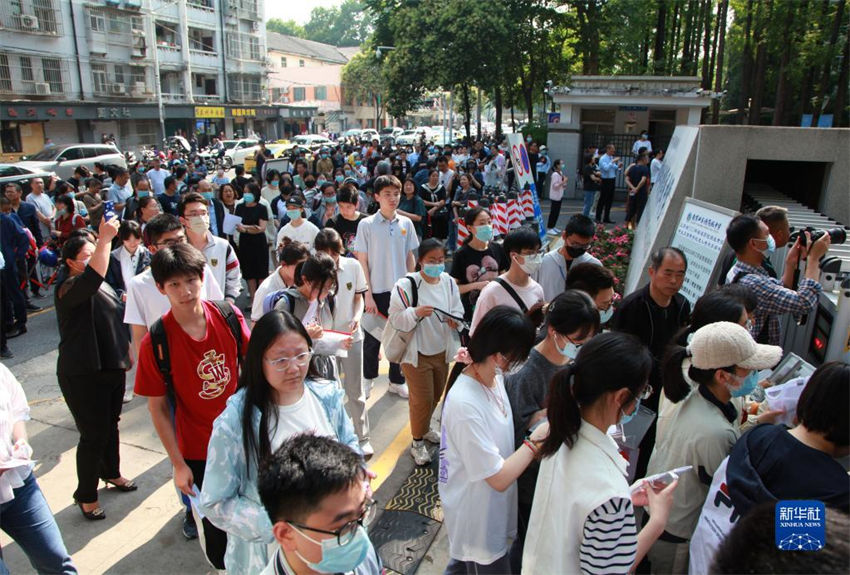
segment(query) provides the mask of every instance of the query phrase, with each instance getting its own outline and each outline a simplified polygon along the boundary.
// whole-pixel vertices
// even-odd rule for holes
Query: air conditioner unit
[[[30,15],[22,14],[20,18],[22,28],[28,30],[39,30],[39,22],[37,17]]]
[[[261,24],[257,20],[253,20],[255,21],[252,21],[252,30],[255,32],[259,32]]]
[[[36,95],[50,95],[51,93],[50,84],[45,82],[43,83],[35,83]]]
[[[122,95],[126,93],[125,85],[118,83],[114,83],[109,85],[109,91],[111,94]]]

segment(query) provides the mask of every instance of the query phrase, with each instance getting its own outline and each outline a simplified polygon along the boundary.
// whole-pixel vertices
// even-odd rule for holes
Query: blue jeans
[[[450,214],[448,225],[448,238],[446,246],[448,251],[452,252],[456,251],[457,247],[458,231],[458,226],[450,210],[449,214]]]
[[[584,197],[583,216],[590,217],[591,212],[596,194],[596,191],[584,191]]]
[[[77,572],[67,551],[59,529],[32,472],[21,487],[14,489],[14,499],[0,505],[0,524],[5,532],[15,540],[28,557],[32,566],[38,573],[57,574],[76,574]]]

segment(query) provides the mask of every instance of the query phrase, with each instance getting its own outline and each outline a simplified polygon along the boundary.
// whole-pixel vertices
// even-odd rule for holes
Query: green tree
[[[367,40],[372,28],[372,18],[363,1],[358,0],[345,0],[340,6],[324,7],[317,7],[312,10],[310,20],[304,27],[304,38],[337,46],[359,46]]]
[[[344,100],[356,102],[369,102],[376,108],[375,125],[380,125],[380,119],[383,115],[387,100],[387,85],[381,72],[380,65],[373,52],[367,53],[361,51],[353,57],[344,67],[342,73]]]
[[[274,32],[285,35],[303,38],[305,33],[304,28],[292,19],[284,21],[284,20],[277,18],[272,18],[266,22],[267,31]]]

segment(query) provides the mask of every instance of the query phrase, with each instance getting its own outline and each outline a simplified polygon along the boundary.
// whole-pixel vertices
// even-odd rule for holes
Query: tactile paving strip
[[[439,496],[437,480],[437,470],[438,462],[434,461],[431,465],[424,467],[417,467],[406,480],[395,496],[386,505],[385,510],[410,511],[415,512],[439,522],[443,522],[443,515]]]
[[[382,514],[379,520],[369,531],[370,538],[380,557],[385,567],[402,575],[407,575],[415,572],[436,536],[440,527],[441,523],[415,512],[408,511],[386,510]]]

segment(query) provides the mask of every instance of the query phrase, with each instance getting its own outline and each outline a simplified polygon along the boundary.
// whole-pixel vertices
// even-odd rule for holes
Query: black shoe
[[[37,299],[42,299],[44,296],[44,294],[42,294],[38,291],[34,291],[31,297]]]
[[[0,350],[0,358],[7,359],[15,358],[14,357],[14,355],[8,346],[3,346]]]
[[[194,517],[191,512],[186,512],[183,522],[182,531],[183,536],[188,540],[197,539],[198,537],[198,532],[197,527],[195,523]]]
[[[16,326],[6,333],[6,337],[11,339],[17,337],[26,333],[27,329],[25,325],[20,326]]]
[[[40,306],[36,305],[31,302],[26,302],[26,307],[27,311],[35,312],[36,311],[40,311],[42,308]]]

